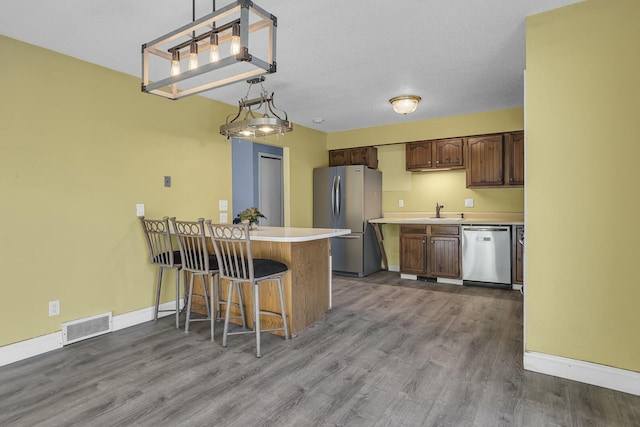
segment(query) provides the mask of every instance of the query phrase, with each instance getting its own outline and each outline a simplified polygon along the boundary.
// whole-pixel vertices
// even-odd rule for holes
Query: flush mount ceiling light
[[[286,112],[275,107],[273,103],[273,92],[270,96],[262,84],[264,77],[262,76],[247,81],[250,85],[245,97],[240,100],[237,114],[228,116],[225,124],[220,126],[220,133],[228,138],[235,137],[241,138],[254,137],[262,137],[272,135],[279,135],[293,131],[292,123],[288,121],[288,117]],[[260,96],[249,100],[249,94],[253,85],[259,83],[262,90]],[[274,111],[283,112],[279,115]],[[284,118],[280,117],[284,114]]]
[[[401,96],[398,96],[391,99],[389,101],[392,105],[393,108],[396,113],[405,115],[411,113],[415,111],[419,102],[421,101],[421,97],[414,95],[405,95]]]
[[[192,0],[193,14],[193,21],[161,37],[142,45],[142,91],[175,100],[243,80],[276,72],[276,62],[275,51],[277,18],[249,0],[238,0],[216,11],[213,0],[213,12],[199,19],[195,20],[195,0]],[[249,51],[250,44],[255,50]]]

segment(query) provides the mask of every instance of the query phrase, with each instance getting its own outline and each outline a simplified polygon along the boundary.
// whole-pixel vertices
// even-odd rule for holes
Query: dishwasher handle
[[[509,227],[463,227],[463,231],[489,231],[508,232],[510,231]]]

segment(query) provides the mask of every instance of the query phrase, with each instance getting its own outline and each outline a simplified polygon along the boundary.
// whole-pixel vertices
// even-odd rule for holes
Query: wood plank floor
[[[206,425],[241,426],[640,426],[640,397],[522,370],[522,298],[519,292],[400,280],[397,273],[381,272],[364,279],[334,276],[334,306],[326,320],[289,341],[265,333],[262,359],[255,359],[252,335],[231,336],[227,350],[220,347],[222,327],[217,328],[216,343],[209,342],[208,323],[196,323],[189,335],[175,329],[172,316],[74,344],[52,352],[0,368],[0,426],[134,426],[202,426]]]

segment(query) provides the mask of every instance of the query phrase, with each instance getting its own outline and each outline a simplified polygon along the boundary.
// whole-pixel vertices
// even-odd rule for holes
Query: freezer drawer
[[[353,233],[343,236],[335,237],[331,239],[332,269],[335,271],[356,274],[361,274],[363,269],[363,233]]]

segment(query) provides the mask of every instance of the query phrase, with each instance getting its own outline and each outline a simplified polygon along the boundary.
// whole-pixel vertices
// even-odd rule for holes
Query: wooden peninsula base
[[[283,288],[289,328],[292,335],[296,335],[313,324],[324,320],[330,304],[330,237],[348,234],[351,230],[277,227],[261,227],[251,231],[251,245],[254,258],[267,258],[283,262],[289,266],[289,271],[283,276]],[[260,299],[261,309],[276,312],[280,311],[276,282],[266,282],[260,285]],[[244,309],[249,327],[253,327],[253,307],[252,290],[248,284],[244,284],[242,291]],[[269,329],[281,326],[280,319],[269,316],[261,316],[261,329]],[[222,280],[222,299],[226,299],[228,282]],[[232,315],[238,314],[237,307],[232,307]],[[202,312],[203,307],[198,307],[197,311]],[[237,319],[233,323],[240,323]],[[194,299],[194,305],[198,300]]]

